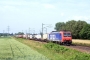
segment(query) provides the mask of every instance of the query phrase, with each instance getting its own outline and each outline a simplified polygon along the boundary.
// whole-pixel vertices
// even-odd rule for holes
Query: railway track
[[[75,45],[71,45],[69,46],[65,46],[65,47],[77,50],[81,52],[90,53],[90,46],[85,46]]]

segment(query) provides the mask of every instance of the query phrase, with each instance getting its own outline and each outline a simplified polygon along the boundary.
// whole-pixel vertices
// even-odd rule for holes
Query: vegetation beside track
[[[75,49],[70,49],[63,46],[57,45],[59,44],[49,43],[44,43],[36,41],[23,39],[17,38],[15,38],[16,40],[25,44],[29,46],[35,50],[36,50],[40,53],[45,55],[47,57],[52,60],[90,60],[90,54],[85,53],[83,52],[84,53],[74,50]]]

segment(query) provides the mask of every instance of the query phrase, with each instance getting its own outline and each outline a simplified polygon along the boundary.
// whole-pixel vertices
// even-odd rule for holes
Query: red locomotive
[[[55,32],[51,32],[48,36],[48,40],[53,41],[57,41],[63,44],[71,44],[72,42],[72,37],[71,32],[67,31],[62,31],[58,32],[54,31]]]

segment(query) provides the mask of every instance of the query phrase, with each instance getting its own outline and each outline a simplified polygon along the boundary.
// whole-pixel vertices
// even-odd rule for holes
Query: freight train
[[[23,38],[33,40],[42,41],[46,42],[49,41],[53,42],[57,42],[61,44],[72,44],[72,36],[70,31],[62,31],[56,32],[58,31],[53,31],[47,34],[43,34],[43,38],[42,40],[42,36],[38,34],[36,35],[16,35],[16,37],[21,38]]]

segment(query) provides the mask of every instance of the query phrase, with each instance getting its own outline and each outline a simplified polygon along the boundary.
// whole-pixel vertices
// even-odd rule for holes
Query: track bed
[[[82,46],[74,45],[76,46],[70,45],[72,46],[65,46],[69,48],[70,48],[83,52],[90,53],[90,47],[88,46]]]

